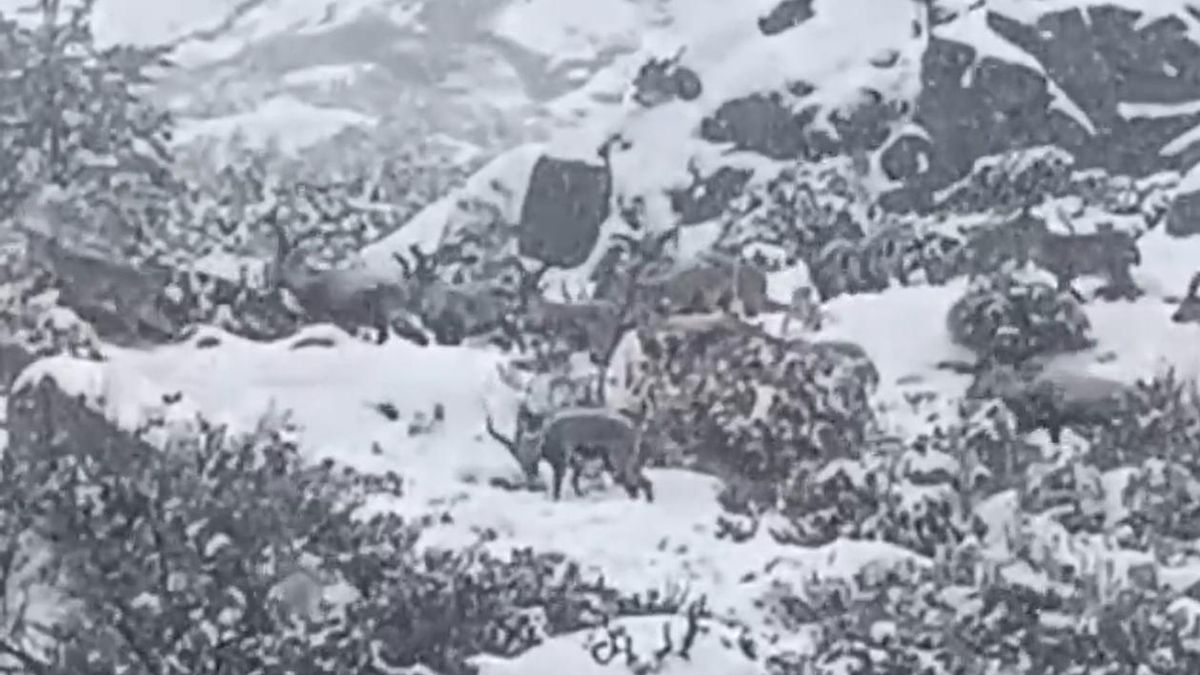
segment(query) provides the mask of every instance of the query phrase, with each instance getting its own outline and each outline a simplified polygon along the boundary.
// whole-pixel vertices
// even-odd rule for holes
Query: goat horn
[[[486,401],[481,401],[485,412],[485,429],[489,436],[506,448],[515,456],[518,454],[518,450],[517,445],[514,439],[503,434],[496,429],[493,417]]]
[[[1186,298],[1195,298],[1200,290],[1200,272],[1196,272],[1190,280],[1186,293]]]

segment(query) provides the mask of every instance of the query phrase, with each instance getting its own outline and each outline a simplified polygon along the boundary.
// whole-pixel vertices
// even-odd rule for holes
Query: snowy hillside
[[[452,218],[452,202],[465,196],[495,202],[511,221],[518,221],[536,157],[598,163],[593,150],[610,134],[621,133],[629,147],[612,158],[611,191],[618,202],[642,201],[652,223],[702,224],[745,187],[763,183],[784,163],[845,153],[856,157],[855,176],[868,190],[885,193],[880,204],[891,210],[929,209],[940,190],[963,178],[980,158],[1012,149],[1052,144],[1069,151],[1080,165],[1136,177],[1191,168],[1198,154],[1193,138],[1200,123],[1200,88],[1190,64],[1200,53],[1194,7],[1184,0],[1122,5],[1113,2],[1053,3],[1032,1],[843,3],[807,1],[658,5],[664,15],[644,34],[637,53],[596,75],[583,89],[557,99],[548,108],[574,123],[542,145],[522,147],[483,171],[473,187],[437,206],[385,248],[399,251],[414,241],[435,241]],[[680,54],[679,66],[697,74],[703,88],[698,98],[644,106],[631,99],[633,78],[647,59]],[[574,222],[581,245],[601,251],[597,222]],[[864,26],[861,19],[867,12],[882,19]],[[720,194],[711,194],[719,177],[724,183]],[[497,179],[504,194],[494,194]]]
[[[824,675],[860,673],[1200,673],[1200,661],[1200,188],[1200,5],[1184,0],[394,0],[213,0],[177,7],[145,0],[99,0],[93,24],[100,43],[173,43],[179,66],[155,84],[154,97],[180,113],[145,140],[134,125],[149,109],[76,105],[61,117],[111,131],[111,149],[27,120],[9,135],[10,192],[35,196],[0,205],[19,242],[0,253],[0,559],[4,559],[0,667],[65,675],[241,673]],[[234,137],[327,169],[312,147],[353,155],[355,172],[325,183],[284,173],[268,160],[228,166],[219,152],[175,161],[152,145]],[[476,172],[404,223],[422,168],[450,157]],[[13,87],[8,116],[51,110],[39,87]],[[97,258],[81,242],[128,230],[136,243]]]

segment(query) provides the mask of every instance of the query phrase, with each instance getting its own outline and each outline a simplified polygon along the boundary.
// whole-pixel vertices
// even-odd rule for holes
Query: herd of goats
[[[1098,294],[1105,298],[1134,297],[1139,293],[1130,270],[1141,262],[1136,235],[1106,227],[1084,234],[1051,232],[1044,222],[1023,212],[1012,219],[953,237],[942,234],[920,236],[906,228],[889,228],[855,241],[838,239],[807,255],[812,287],[798,288],[788,304],[771,298],[765,269],[735,256],[713,254],[678,263],[659,262],[634,274],[628,267],[608,276],[591,299],[549,300],[540,291],[540,273],[519,272],[515,290],[489,280],[457,283],[445,280],[436,259],[413,248],[411,259],[397,254],[398,273],[388,276],[356,266],[315,271],[306,264],[304,248],[289,240],[280,224],[271,220],[278,243],[269,281],[286,294],[309,322],[328,322],[347,328],[374,327],[381,342],[393,333],[420,342],[457,343],[510,325],[513,297],[520,300],[521,325],[511,336],[518,341],[527,330],[561,339],[578,336],[577,348],[599,365],[628,330],[699,315],[750,327],[741,317],[778,312],[812,330],[821,325],[820,302],[842,293],[876,290],[923,272],[928,283],[941,283],[955,276],[990,274],[1015,261],[1034,263],[1057,278],[1060,291],[1074,292],[1074,279],[1099,275],[1109,283]],[[597,462],[633,497],[653,498],[653,488],[642,472],[644,416],[602,405],[536,412],[522,404],[512,436],[499,432],[488,414],[487,433],[511,452],[531,485],[537,482],[543,461],[552,467],[552,493],[556,499],[568,474],[578,494],[584,464]],[[85,317],[100,311],[123,325],[128,335],[179,333],[156,308],[177,275],[171,270],[117,261],[73,248],[56,213],[48,204],[32,202],[21,218],[30,262],[54,277],[61,303]],[[998,396],[1011,404],[1025,428],[1046,427],[1056,439],[1064,426],[1097,424],[1111,418],[1109,406],[1127,391],[1125,386],[1082,375],[1050,372],[1035,373],[972,364],[977,378],[968,396]],[[1200,277],[1197,273],[1172,318],[1178,323],[1200,323]],[[701,330],[714,324],[695,320]]]

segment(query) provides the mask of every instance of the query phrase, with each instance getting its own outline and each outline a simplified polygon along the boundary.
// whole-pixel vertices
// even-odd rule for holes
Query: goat
[[[967,398],[998,398],[1012,409],[1017,418],[1018,432],[1027,432],[1039,428],[1047,430],[1053,442],[1060,443],[1062,431],[1069,426],[1107,426],[1117,418],[1129,396],[1134,393],[1134,388],[1126,384],[1098,376],[1064,370],[1045,370],[1036,373],[1022,372],[1010,366],[996,366],[979,372],[967,391]]]
[[[569,470],[572,474],[572,488],[577,496],[582,495],[582,489],[579,482],[582,464],[586,459],[598,456],[609,474],[635,499],[643,492],[648,503],[654,500],[653,486],[642,472],[641,442],[642,434],[628,418],[618,412],[599,407],[559,409],[541,418],[522,405],[519,409],[515,435],[509,438],[497,430],[490,413],[486,415],[486,429],[489,435],[507,449],[517,461],[527,480],[531,483],[537,480],[541,461],[547,461],[552,469],[552,497],[560,500],[562,484]]]
[[[760,269],[730,256],[708,255],[660,274],[639,280],[637,289],[655,304],[665,304],[669,312],[710,312],[719,309],[732,309],[735,302],[739,304],[746,315],[752,317],[767,311],[787,311],[786,304],[772,301],[767,292],[768,286],[766,274]]]
[[[62,302],[93,323],[107,318],[119,322],[124,335],[141,338],[147,329],[162,337],[173,337],[177,331],[158,305],[163,293],[172,281],[172,273],[169,269],[147,265],[136,268],[131,265],[82,252],[70,250],[62,244],[61,223],[46,204],[34,202],[23,205],[22,217],[41,220],[42,227],[20,227],[27,240],[27,252],[34,264],[46,269],[57,280]]]
[[[576,341],[585,346],[593,363],[601,364],[624,329],[620,309],[614,303],[601,299],[561,302],[552,301],[538,295],[528,300],[527,311],[532,324],[537,330]]]
[[[1110,223],[1099,223],[1094,232],[1081,234],[1073,231],[1065,235],[1044,230],[1035,241],[1031,251],[1032,262],[1055,275],[1060,290],[1070,290],[1074,280],[1082,276],[1102,276],[1108,284],[1101,292],[1107,297],[1136,297],[1140,292],[1130,270],[1143,262],[1137,241],[1140,235],[1118,230]],[[1070,226],[1069,217],[1060,210],[1060,218]]]
[[[399,284],[372,273],[366,269],[349,267],[315,271],[306,266],[299,240],[290,240],[277,218],[277,212],[273,210],[262,219],[273,229],[276,239],[275,273],[277,286],[291,293],[304,311],[314,320],[330,322],[348,331],[365,325],[377,330],[377,343],[382,344],[389,339],[394,321],[400,318],[406,299],[405,289]]]
[[[449,256],[460,255],[458,249],[446,249],[432,255],[424,253],[415,244],[409,248],[413,261],[409,261],[399,254],[393,254],[393,258],[402,267],[402,273],[409,290],[408,297],[413,309],[434,333],[440,344],[460,344],[463,340],[507,327],[507,314],[517,296],[497,283],[483,281],[458,283],[447,282],[438,275],[437,265]]]
[[[1185,295],[1171,317],[1172,322],[1183,324],[1188,323],[1200,323],[1200,277],[1200,271],[1191,278]]]

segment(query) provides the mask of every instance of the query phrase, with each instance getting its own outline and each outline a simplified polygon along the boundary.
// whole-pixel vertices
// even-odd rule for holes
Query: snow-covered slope
[[[1200,85],[1193,68],[1200,58],[1200,30],[1193,3],[1182,0],[1129,3],[1089,1],[1079,3],[996,0],[989,2],[779,2],[766,0],[742,3],[658,2],[635,52],[594,75],[588,83],[544,106],[557,130],[544,146],[516,151],[597,164],[594,150],[609,134],[620,133],[630,146],[612,157],[612,195],[623,204],[644,198],[651,226],[666,227],[683,219],[680,203],[667,192],[695,187],[696,178],[726,169],[755,171],[751,182],[772,177],[780,163],[845,153],[862,157],[857,170],[865,187],[884,194],[881,204],[891,209],[926,208],[937,191],[961,178],[981,156],[1052,143],[1073,154],[1081,168],[1093,166],[1130,176],[1190,168],[1200,153],[1191,138],[1200,122]],[[641,63],[674,55],[703,83],[702,93],[692,101],[676,99],[647,108],[630,99],[633,79]],[[522,159],[493,165],[464,194],[497,202],[516,219],[529,186],[533,164]],[[441,203],[384,249],[437,240],[454,208]],[[804,5],[806,14],[785,30],[763,26],[784,5]],[[597,26],[623,25],[625,3],[622,10]],[[538,30],[526,42],[559,44]],[[596,228],[590,223],[562,223],[560,227]],[[605,231],[620,227],[611,211]],[[504,186],[503,198],[493,192],[497,181]]]
[[[722,104],[753,92],[785,91],[788,85],[815,85],[821,90],[798,107],[861,98],[863,87],[910,102],[916,123],[870,145],[890,173],[907,171],[913,154],[932,154],[928,179],[940,182],[1004,140],[1053,132],[1109,163],[1192,163],[1193,130],[1200,121],[1193,71],[1199,31],[1190,0],[990,0],[890,1],[879,3],[761,0],[733,3],[633,0],[558,3],[547,0],[359,0],[339,2],[256,0],[159,3],[146,0],[99,0],[95,27],[101,42],[171,43],[181,66],[162,87],[164,97],[186,120],[200,120],[184,136],[221,135],[237,122],[263,126],[289,97],[301,100],[326,122],[326,136],[341,125],[368,125],[384,117],[419,118],[433,130],[494,152],[559,128],[610,126],[630,112],[615,105],[646,56],[667,56],[686,46],[685,64],[701,71],[707,94],[671,126],[672,130],[695,133],[695,122]],[[763,17],[782,16],[780,5],[804,8],[796,27],[767,35],[757,26]],[[1017,129],[990,114],[1018,108],[1026,114]],[[309,124],[283,145],[304,145],[315,137]],[[12,10],[24,0],[3,0],[0,10]]]
[[[447,513],[427,534],[427,545],[469,545],[487,531],[497,552],[523,546],[560,552],[597,568],[611,583],[634,592],[676,584],[707,595],[714,610],[751,626],[760,644],[796,647],[761,615],[754,602],[776,580],[793,581],[813,576],[846,578],[868,566],[921,560],[891,543],[845,540],[813,549],[780,545],[764,530],[745,543],[717,539],[716,479],[683,470],[650,470],[658,498],[652,503],[630,500],[617,488],[552,503],[544,494],[508,491],[493,484],[493,478],[514,478],[516,469],[509,455],[483,433],[485,410],[509,421],[516,400],[497,378],[498,354],[466,347],[417,347],[399,340],[382,347],[366,344],[319,325],[281,343],[252,343],[215,330],[204,330],[185,343],[144,352],[111,349],[105,364],[54,356],[25,370],[16,386],[50,374],[66,391],[87,396],[114,422],[131,428],[148,414],[163,414],[184,424],[198,412],[213,421],[248,429],[269,411],[291,410],[300,424],[302,445],[315,457],[332,457],[367,472],[397,471],[405,479],[406,497],[380,506],[414,516]],[[959,285],[894,290],[880,295],[842,298],[828,307],[829,325],[819,336],[860,342],[877,364],[883,381],[876,403],[887,425],[904,435],[920,432],[929,409],[915,410],[905,396],[923,391],[936,395],[935,405],[952,404],[961,394],[966,378],[937,370],[937,362],[962,356],[949,342],[941,321],[912,322],[912,316],[941,317],[962,291]],[[1070,358],[1087,370],[1130,382],[1171,368],[1188,377],[1200,376],[1200,346],[1191,327],[1169,322],[1170,307],[1150,296],[1138,302],[1090,305],[1098,345]],[[485,673],[550,673],[575,663],[571,672],[596,672],[581,636],[567,637],[526,653],[519,661],[484,660]],[[716,650],[678,673],[758,673],[751,662],[717,647],[714,639],[702,648]],[[1147,268],[1160,284],[1181,272],[1181,266],[1148,248]],[[1002,493],[980,508],[999,525],[1014,514]],[[1098,543],[1079,538],[1071,550],[1121,558],[1137,552],[1107,551]],[[386,401],[396,408],[399,418],[391,421],[374,407]],[[445,407],[445,421],[427,427],[435,404]],[[1044,537],[1057,540],[1065,537],[1048,518]],[[1167,577],[1196,578],[1195,570],[1166,569]],[[296,346],[316,336],[330,339],[331,345]],[[897,325],[924,326],[922,330],[879,330]]]

